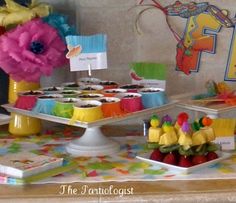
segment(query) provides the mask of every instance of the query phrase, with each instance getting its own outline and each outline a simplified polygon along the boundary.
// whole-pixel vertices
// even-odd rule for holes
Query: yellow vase
[[[30,90],[36,90],[40,88],[40,84],[38,83],[34,83],[23,81],[17,82],[10,78],[9,82],[9,86],[8,99],[10,104],[14,104],[16,102],[18,95],[17,97],[18,92]]]
[[[11,117],[9,125],[9,132],[14,135],[21,136],[26,136],[40,133],[41,129],[41,120],[39,119],[26,116],[15,113],[11,113]],[[37,83],[31,83],[24,81],[17,82],[10,78],[9,85],[9,93],[8,95],[9,99],[9,103],[14,104],[16,101],[18,92],[30,90],[35,90],[39,88],[41,84]]]

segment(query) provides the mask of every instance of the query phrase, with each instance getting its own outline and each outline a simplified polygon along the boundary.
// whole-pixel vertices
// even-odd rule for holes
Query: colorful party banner
[[[217,37],[216,38],[216,33],[218,33],[222,27],[210,14],[206,13],[202,13],[198,15],[190,17],[187,22],[186,26],[186,30],[183,39],[184,39],[182,48],[179,46],[177,50],[177,57],[179,58],[181,66],[177,64],[178,65],[177,70],[181,70],[188,74],[191,72],[198,72],[201,60],[201,55],[203,51],[208,53],[215,54]]]
[[[224,80],[229,81],[236,81],[236,56],[235,58],[236,54],[236,44],[235,37],[236,35],[235,28],[236,30],[235,26],[233,32],[232,36],[230,49],[228,57]]]

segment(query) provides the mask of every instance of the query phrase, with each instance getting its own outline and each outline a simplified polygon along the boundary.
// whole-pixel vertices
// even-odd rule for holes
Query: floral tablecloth
[[[141,154],[146,151],[145,144],[145,137],[142,136],[140,132],[134,129],[130,129],[121,137],[116,137],[112,138],[120,143],[120,151],[116,154],[108,156],[92,157],[80,157],[74,158],[78,163],[77,169],[37,182],[41,184],[48,183],[61,183],[84,182],[124,181],[147,181],[170,180],[218,179],[236,179],[236,156],[235,152],[231,152],[232,156],[228,159],[216,164],[189,174],[182,174],[177,171],[172,171],[157,165],[153,165],[139,160],[135,158],[137,154]],[[65,144],[69,142],[73,139],[78,138],[82,133],[81,129],[71,127],[59,126],[52,130],[47,130],[40,135],[37,135],[29,137],[16,137],[12,136],[7,132],[0,132],[0,156],[9,153],[17,153],[23,150],[27,150],[35,153],[55,156],[60,157],[70,157],[65,151]]]

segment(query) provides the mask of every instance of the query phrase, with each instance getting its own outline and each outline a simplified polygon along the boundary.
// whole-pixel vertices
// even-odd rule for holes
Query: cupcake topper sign
[[[107,39],[106,35],[101,34],[97,34],[95,35],[87,36],[83,36],[71,35],[66,37],[67,46],[69,51],[68,52],[66,56],[66,57],[70,59],[70,67],[71,71],[82,71],[86,70],[88,71],[88,75],[91,76],[91,71],[95,69],[106,69],[107,67],[107,58],[106,45]]]

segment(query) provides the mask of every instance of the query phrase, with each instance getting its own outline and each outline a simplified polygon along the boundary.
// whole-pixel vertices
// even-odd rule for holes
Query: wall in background
[[[47,0],[47,2],[53,5],[56,10],[68,15],[71,23],[75,23],[78,29],[82,35],[89,35],[97,33],[106,33],[108,36],[108,64],[109,68],[106,70],[92,71],[93,77],[104,79],[114,80],[123,83],[130,83],[130,78],[128,77],[129,67],[129,63],[136,61],[156,62],[167,64],[168,69],[167,84],[167,91],[169,95],[192,92],[194,91],[205,92],[205,82],[211,78],[218,82],[223,81],[233,28],[223,28],[217,35],[217,45],[216,54],[211,54],[203,53],[201,62],[200,71],[187,76],[181,72],[175,71],[175,65],[176,45],[177,43],[169,30],[164,17],[161,11],[154,9],[144,13],[140,20],[141,36],[135,29],[135,22],[137,15],[141,8],[139,7],[132,8],[139,3],[139,0]],[[68,66],[64,69],[57,69],[54,73],[52,77],[42,78],[43,84],[45,86],[53,84],[59,84],[62,82],[75,80],[75,74],[70,72]],[[217,6],[222,9],[226,9],[230,11],[230,16],[233,17],[236,12],[236,0],[221,1],[215,0],[209,0],[209,3]],[[170,22],[174,29],[181,35],[184,31],[186,20],[179,17],[170,17]],[[174,3],[176,0],[158,0],[164,6]],[[182,109],[176,109],[163,113],[168,113],[175,117],[177,113],[182,111]],[[87,76],[87,72],[77,72],[77,78]],[[236,87],[236,83],[228,82],[231,86]],[[191,2],[188,0],[184,0],[183,2]],[[143,118],[139,118],[140,123]],[[195,2],[204,2],[200,0]],[[147,3],[151,1],[145,0]]]
[[[108,61],[109,69],[105,70],[94,71],[93,76],[97,78],[114,80],[125,83],[131,82],[128,76],[129,68],[128,64],[134,61],[159,62],[167,64],[168,69],[167,88],[167,92],[172,95],[179,93],[183,93],[195,91],[205,91],[204,85],[207,80],[212,79],[219,82],[224,80],[224,76],[233,28],[224,28],[217,34],[217,45],[216,54],[211,54],[203,53],[199,72],[187,76],[181,72],[175,71],[175,66],[176,42],[169,30],[165,21],[165,18],[160,10],[155,9],[145,12],[141,18],[139,24],[142,32],[141,36],[137,33],[134,27],[136,16],[141,7],[131,8],[137,4],[140,0],[75,0],[77,21],[81,34],[88,35],[98,33],[106,33],[108,36]],[[226,9],[230,11],[230,16],[233,17],[236,12],[236,4],[235,0],[220,1],[212,0],[208,2],[222,9]],[[186,20],[179,17],[171,17],[170,22],[174,29],[180,34],[184,31]],[[174,3],[176,0],[158,0],[164,6]],[[87,76],[87,72],[78,72],[78,77]],[[236,87],[236,83],[229,82],[230,85]],[[189,1],[181,1],[184,3]],[[151,1],[146,0],[147,3]],[[201,2],[200,0],[195,2]]]
[[[136,52],[137,40],[135,36],[134,27],[134,22],[135,10],[128,10],[135,5],[135,1],[131,0],[119,0],[95,1],[91,0],[87,1],[81,0],[83,1],[76,1],[77,8],[79,8],[79,12],[77,14],[77,18],[80,24],[80,30],[81,34],[88,35],[98,33],[106,33],[108,36],[108,69],[106,70],[93,71],[93,76],[103,79],[108,79],[120,82],[126,83],[130,82],[128,75],[128,64],[134,60]],[[88,74],[86,73],[78,73],[78,76],[85,76]]]
[[[53,7],[54,11],[67,16],[69,21],[70,25],[75,25],[77,29],[79,27],[77,24],[76,13],[78,12],[79,8],[75,7],[75,1],[73,0],[59,0],[61,1],[55,0],[42,0],[41,2],[49,3]],[[58,86],[62,84],[64,82],[74,81],[76,80],[76,76],[75,74],[70,72],[69,67],[69,65],[67,65],[67,66],[55,69],[52,75],[53,76],[47,77],[46,76],[41,78],[41,85],[42,87],[53,86]]]

